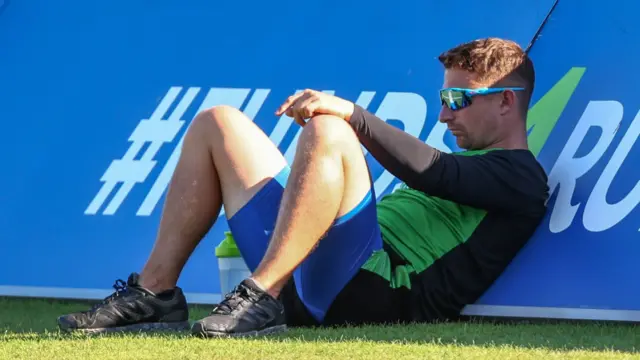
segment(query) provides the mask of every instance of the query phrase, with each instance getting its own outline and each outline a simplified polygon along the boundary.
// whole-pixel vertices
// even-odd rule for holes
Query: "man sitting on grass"
[[[140,275],[134,274],[117,291],[89,311],[61,316],[57,321],[62,330],[81,330],[92,332],[151,329],[179,329],[189,326],[187,302],[177,282],[185,262],[216,219],[224,205],[229,226],[252,275],[224,298],[207,317],[192,324],[192,333],[207,336],[264,334],[280,331],[292,326],[426,322],[459,318],[462,307],[476,301],[497,278],[531,236],[545,215],[548,193],[547,176],[527,146],[526,117],[534,83],[533,63],[516,43],[494,37],[465,43],[444,53],[439,58],[445,69],[439,120],[447,125],[465,152],[449,154],[437,150],[414,137],[390,125],[350,101],[310,90],[289,97],[275,113],[288,115],[303,127],[292,166],[288,165],[278,149],[260,129],[238,109],[220,105],[197,115],[186,135],[182,153],[170,185],[155,245]],[[405,185],[376,204],[376,197],[361,145]]]

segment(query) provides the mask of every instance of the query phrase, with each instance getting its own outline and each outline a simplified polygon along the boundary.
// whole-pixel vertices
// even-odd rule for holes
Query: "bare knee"
[[[207,148],[227,140],[238,137],[251,122],[241,111],[233,107],[225,105],[219,105],[199,112],[192,121],[185,136],[185,146],[191,146],[191,144],[206,144]]]
[[[299,140],[301,145],[317,147],[325,147],[337,150],[343,150],[358,144],[357,138],[354,132],[348,123],[343,119],[335,116],[327,115],[318,115],[309,120],[305,126]]]
[[[296,152],[296,159],[302,159],[298,162],[294,162],[294,166],[302,164],[317,156],[326,159],[339,160],[341,173],[335,177],[325,179],[342,181],[343,186],[341,204],[337,216],[342,216],[356,207],[370,190],[371,186],[368,168],[358,137],[348,122],[341,118],[333,116],[316,116],[306,124],[299,140],[298,147],[302,152]],[[326,176],[335,175],[335,167],[327,167],[329,171],[322,174]],[[327,162],[332,165],[338,163]]]
[[[192,126],[200,126],[201,124],[205,126],[213,126],[217,128],[250,121],[243,112],[236,108],[228,105],[218,105],[202,111],[194,118]]]

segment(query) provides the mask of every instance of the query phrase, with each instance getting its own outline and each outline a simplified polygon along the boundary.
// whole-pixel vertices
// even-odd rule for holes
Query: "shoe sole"
[[[189,330],[191,326],[188,321],[183,322],[161,323],[148,323],[134,324],[125,326],[105,328],[97,328],[77,329],[60,327],[61,330],[67,332],[75,332],[87,334],[101,334],[112,333],[135,332],[173,331],[184,331]]]
[[[279,325],[267,328],[260,330],[238,333],[229,333],[214,331],[207,330],[203,328],[201,324],[197,323],[192,327],[192,334],[198,336],[208,338],[235,337],[252,337],[275,334],[278,333],[285,332],[288,330],[286,325]]]

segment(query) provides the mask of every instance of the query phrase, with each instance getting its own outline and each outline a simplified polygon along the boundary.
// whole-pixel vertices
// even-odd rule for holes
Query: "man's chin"
[[[470,150],[470,144],[460,137],[456,137],[456,145],[460,148],[464,150]]]

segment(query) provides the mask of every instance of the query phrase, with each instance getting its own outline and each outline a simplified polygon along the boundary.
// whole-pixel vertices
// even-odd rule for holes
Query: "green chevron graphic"
[[[540,99],[531,107],[528,113],[527,125],[529,148],[535,156],[538,156],[569,101],[586,70],[584,67],[573,67]]]

